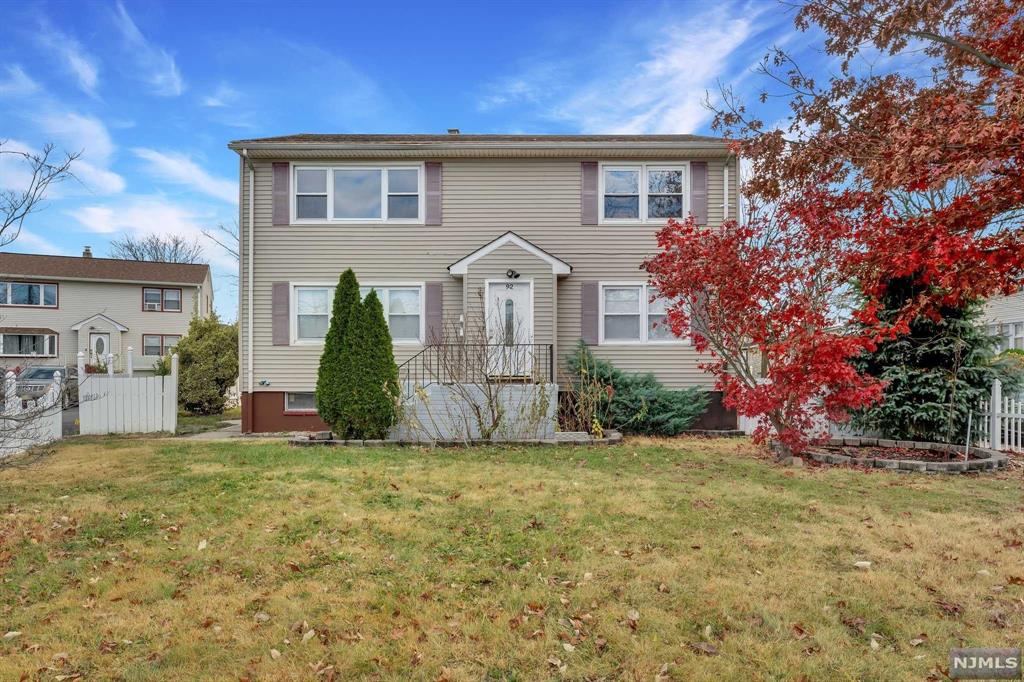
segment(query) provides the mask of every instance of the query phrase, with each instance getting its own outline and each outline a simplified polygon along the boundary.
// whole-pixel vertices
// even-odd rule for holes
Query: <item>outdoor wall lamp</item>
[[[520,273],[512,269],[507,269],[506,274],[507,278],[512,279],[516,279],[520,278]]]

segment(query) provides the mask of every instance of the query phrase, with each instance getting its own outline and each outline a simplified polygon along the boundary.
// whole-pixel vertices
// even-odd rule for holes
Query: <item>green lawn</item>
[[[1019,470],[992,477],[932,477],[823,468],[785,469],[766,461],[744,440],[633,441],[609,448],[492,447],[457,450],[296,448],[264,441],[199,442],[133,439],[76,439],[43,456],[24,457],[0,468],[0,679],[48,679],[78,674],[87,679],[317,680],[351,678],[449,680],[619,679],[922,680],[946,665],[951,645],[1019,646],[1024,623],[1024,485]]]
[[[177,435],[188,435],[217,429],[228,425],[226,420],[241,419],[241,414],[240,408],[233,408],[220,414],[208,415],[194,415],[179,409]]]

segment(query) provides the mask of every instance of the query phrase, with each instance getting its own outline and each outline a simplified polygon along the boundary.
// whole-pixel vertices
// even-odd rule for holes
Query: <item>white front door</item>
[[[110,346],[110,333],[90,333],[89,341],[90,355],[93,363],[105,361],[106,356],[111,353]]]
[[[529,376],[533,366],[533,334],[532,281],[503,281],[488,281],[486,306],[488,341],[490,345],[490,370],[492,375],[509,376]]]

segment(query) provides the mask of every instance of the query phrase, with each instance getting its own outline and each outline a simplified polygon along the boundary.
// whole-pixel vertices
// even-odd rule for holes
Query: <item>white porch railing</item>
[[[984,447],[1005,451],[1024,452],[1024,394],[1003,395],[1001,382],[997,380],[993,384],[990,400],[982,401],[977,416],[977,442]]]

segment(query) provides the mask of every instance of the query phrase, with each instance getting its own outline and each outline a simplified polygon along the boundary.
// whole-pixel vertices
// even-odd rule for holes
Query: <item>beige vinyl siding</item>
[[[3,327],[40,327],[52,329],[59,334],[58,361],[73,365],[78,351],[88,351],[89,331],[110,333],[111,351],[117,358],[117,366],[122,367],[122,359],[129,346],[133,348],[134,368],[141,370],[151,369],[155,358],[142,356],[142,338],[144,334],[168,334],[185,336],[193,312],[201,304],[196,295],[198,288],[194,285],[149,285],[138,283],[91,282],[72,280],[47,280],[58,282],[59,309],[0,306]],[[149,286],[168,288],[180,288],[182,292],[182,312],[148,312],[142,310],[142,289]],[[120,332],[101,320],[84,326],[78,333],[70,327],[96,314],[102,314],[128,328],[127,332]],[[0,361],[7,366],[26,364],[26,358],[0,356]],[[41,363],[53,363],[54,359],[39,358]]]
[[[256,179],[255,215],[254,356],[253,390],[308,391],[314,387],[320,347],[272,346],[271,289],[273,282],[334,281],[346,267],[352,267],[359,279],[386,282],[443,282],[444,319],[456,321],[462,312],[463,282],[449,274],[446,267],[510,230],[574,267],[572,274],[557,281],[556,295],[550,298],[551,324],[561,357],[576,343],[580,334],[580,283],[585,280],[644,279],[639,264],[656,250],[656,224],[582,226],[580,220],[580,159],[487,159],[445,160],[443,164],[443,225],[437,226],[402,224],[324,224],[272,227],[272,162],[254,160]],[[697,357],[689,347],[634,347],[625,351],[602,347],[597,351],[628,371],[652,371],[672,386],[709,384],[711,380],[696,367]],[[242,386],[247,391],[246,268],[248,216],[247,170],[241,165],[242,192],[240,206],[242,277],[240,314]],[[718,225],[722,217],[724,156],[709,160],[709,224]],[[410,355],[408,347],[396,347],[396,360],[400,363]],[[736,191],[730,191],[731,217],[736,217]],[[730,184],[737,182],[735,161],[731,159]],[[540,344],[541,320],[535,320]]]
[[[990,322],[995,323],[1003,323],[1024,322],[1024,290],[1013,295],[1004,297],[993,298],[986,302],[985,311],[985,319]]]

